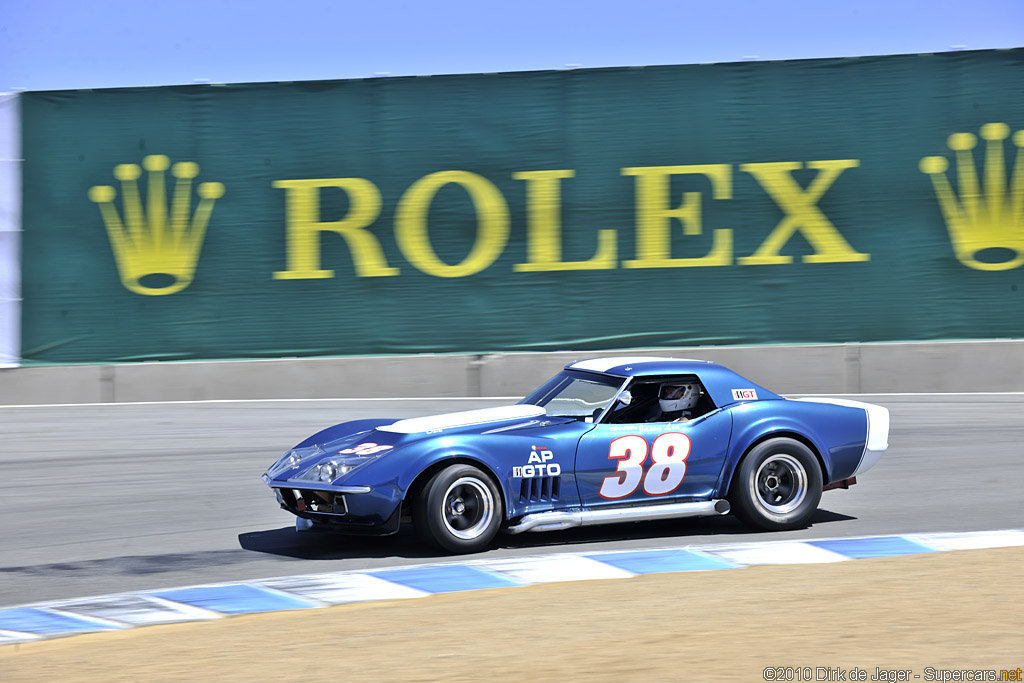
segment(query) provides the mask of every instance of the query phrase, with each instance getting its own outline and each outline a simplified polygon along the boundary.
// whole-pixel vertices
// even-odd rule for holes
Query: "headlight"
[[[355,466],[351,464],[331,460],[315,465],[297,478],[298,480],[317,481],[327,483],[331,482],[352,470]]]
[[[335,451],[338,446],[345,443],[330,446],[330,454],[319,445],[314,445],[293,449],[284,454],[265,474],[265,478],[274,479],[282,476],[293,481],[304,481],[322,483],[331,483],[354,470],[376,460],[392,450],[394,446],[368,443]]]
[[[332,462],[324,463],[318,466],[318,479],[322,482],[326,482],[333,481],[337,476],[337,472],[338,468],[336,464]]]
[[[297,469],[302,461],[308,458],[320,455],[324,455],[324,451],[317,444],[311,446],[289,450],[274,463],[266,472],[266,476],[273,478],[288,469]]]

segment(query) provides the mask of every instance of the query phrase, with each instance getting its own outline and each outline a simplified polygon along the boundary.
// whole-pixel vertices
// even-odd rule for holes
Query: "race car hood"
[[[544,408],[531,405],[514,405],[504,407],[467,411],[401,420],[389,424],[376,420],[367,420],[340,424],[312,436],[283,455],[265,474],[265,481],[316,482],[319,475],[318,467],[330,466],[342,475],[368,464],[378,458],[402,452],[403,447],[449,432],[474,433],[537,425],[546,414]],[[363,427],[352,431],[352,426]]]
[[[525,404],[458,412],[401,420],[389,425],[377,427],[377,431],[389,432],[401,434],[417,434],[436,433],[444,430],[478,426],[499,426],[499,423],[513,423],[534,420],[547,415],[543,407]]]

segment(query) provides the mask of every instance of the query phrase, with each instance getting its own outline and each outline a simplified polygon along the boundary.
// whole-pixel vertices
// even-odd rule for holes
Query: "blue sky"
[[[0,91],[180,84],[201,80],[231,82],[357,78],[384,74],[405,75],[557,69],[572,65],[591,67],[736,61],[754,56],[763,60],[948,51],[959,45],[971,49],[1018,47],[1024,45],[1024,0],[859,0],[734,0],[730,1],[594,0],[588,2],[455,0],[430,2],[291,0],[124,2],[115,3],[47,0],[0,0]]]

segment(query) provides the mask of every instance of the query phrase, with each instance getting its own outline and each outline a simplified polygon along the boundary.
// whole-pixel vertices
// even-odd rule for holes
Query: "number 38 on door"
[[[635,493],[642,483],[644,494],[651,496],[662,496],[673,492],[681,485],[686,473],[686,460],[691,448],[690,439],[683,433],[670,432],[659,435],[649,446],[646,440],[638,435],[624,436],[611,441],[608,458],[617,462],[615,474],[604,477],[599,493],[602,498],[613,500],[625,498]],[[652,461],[645,471],[648,451]]]

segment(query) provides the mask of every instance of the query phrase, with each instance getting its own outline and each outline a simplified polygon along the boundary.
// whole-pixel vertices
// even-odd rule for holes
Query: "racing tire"
[[[742,460],[734,478],[729,497],[732,510],[741,521],[750,526],[766,530],[788,530],[806,527],[817,510],[823,487],[823,478],[821,468],[815,454],[804,444],[794,439],[781,437],[767,440],[753,447]]]
[[[439,471],[426,484],[414,502],[413,523],[418,535],[425,541],[451,553],[470,553],[482,550],[493,540],[499,529],[503,519],[503,506],[501,492],[490,476],[476,467],[457,463]]]

